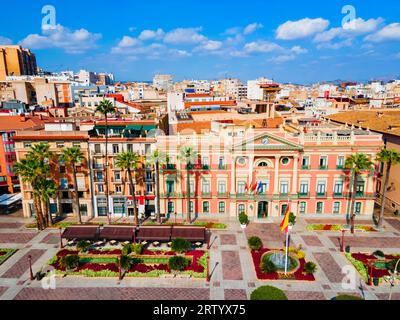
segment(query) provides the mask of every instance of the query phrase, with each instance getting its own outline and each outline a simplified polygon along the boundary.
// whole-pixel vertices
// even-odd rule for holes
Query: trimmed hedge
[[[190,265],[190,260],[184,257],[178,256],[173,256],[175,257],[171,257],[168,262],[168,265],[171,270],[179,271],[183,271],[184,269]]]
[[[275,287],[271,286],[262,286],[255,290],[251,293],[250,300],[288,300],[288,299],[285,293],[281,290]]]
[[[192,245],[191,244],[188,240],[181,238],[177,238],[173,240],[172,243],[171,247],[172,251],[179,253],[183,253],[191,249]]]
[[[260,250],[263,246],[262,240],[258,237],[254,236],[248,239],[248,244],[250,249],[253,250]]]

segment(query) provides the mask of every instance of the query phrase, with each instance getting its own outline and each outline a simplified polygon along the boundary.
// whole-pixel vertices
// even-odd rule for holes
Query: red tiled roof
[[[13,131],[40,128],[44,125],[45,121],[40,119],[38,118],[40,117],[32,117],[12,116],[0,116],[0,131]],[[25,121],[22,120],[25,119]]]

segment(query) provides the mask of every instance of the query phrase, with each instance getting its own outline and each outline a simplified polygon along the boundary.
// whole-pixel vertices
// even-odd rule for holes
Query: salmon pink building
[[[192,216],[212,218],[237,217],[242,211],[253,219],[264,219],[283,215],[288,205],[290,210],[300,216],[345,216],[349,214],[351,177],[350,171],[345,169],[346,158],[357,152],[364,153],[375,163],[376,155],[383,146],[381,135],[365,130],[334,126],[327,122],[316,126],[269,129],[265,128],[255,129],[251,126],[241,126],[214,121],[211,126],[212,130],[202,134],[189,130],[174,136],[158,137],[157,148],[169,155],[169,163],[164,166],[161,177],[161,212],[166,212],[168,216],[180,218],[186,215],[187,201],[187,193],[190,192],[190,205]],[[372,167],[371,170],[361,173],[358,178],[355,210],[357,215],[372,216],[374,205],[377,176],[377,167]],[[192,147],[197,153],[187,170],[186,162],[179,157],[180,150],[186,146]],[[186,190],[187,171],[190,175],[190,190]]]

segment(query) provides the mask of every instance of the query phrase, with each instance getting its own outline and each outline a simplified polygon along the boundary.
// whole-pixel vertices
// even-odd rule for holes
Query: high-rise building
[[[28,49],[24,49],[20,46],[16,45],[9,45],[5,46],[0,46],[0,81],[5,80],[7,76],[33,75],[37,74],[37,67],[35,54],[34,54]]]

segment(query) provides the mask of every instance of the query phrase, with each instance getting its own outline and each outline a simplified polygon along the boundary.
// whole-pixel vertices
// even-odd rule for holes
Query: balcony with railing
[[[310,193],[308,192],[300,192],[298,195],[299,198],[301,199],[305,199],[310,198]]]
[[[306,165],[302,165],[301,168],[303,170],[310,170],[310,165],[308,164]]]
[[[317,198],[327,198],[327,193],[325,192],[317,192],[316,195]]]

